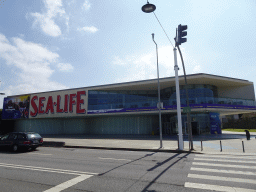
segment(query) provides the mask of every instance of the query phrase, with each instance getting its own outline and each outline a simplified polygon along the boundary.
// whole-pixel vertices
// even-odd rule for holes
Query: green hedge
[[[254,118],[243,118],[245,119],[232,120],[234,119],[229,119],[228,122],[224,123],[223,124],[223,128],[227,128],[242,129],[256,129],[256,119]]]

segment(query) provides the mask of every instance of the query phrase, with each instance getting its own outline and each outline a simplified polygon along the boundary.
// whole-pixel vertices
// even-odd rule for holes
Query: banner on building
[[[31,95],[30,104],[29,118],[46,118],[63,117],[67,117],[82,116],[86,115],[87,105],[87,91],[84,89],[74,89],[76,90],[71,90],[61,91],[42,93],[34,94]]]
[[[215,133],[220,134],[221,134],[221,122],[219,116],[219,115],[220,114],[216,113],[211,112],[210,114],[209,112],[210,118],[210,127],[211,125],[210,130],[211,134],[217,134]]]
[[[24,95],[22,96],[17,96],[4,98],[3,108],[2,115],[2,119],[13,119],[28,118],[29,116],[29,111],[30,95]]]

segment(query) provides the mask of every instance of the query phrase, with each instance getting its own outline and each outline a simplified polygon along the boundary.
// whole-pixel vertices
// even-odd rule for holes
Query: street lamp
[[[147,0],[147,4],[146,4],[142,7],[142,11],[146,13],[150,13],[154,11],[155,11],[156,7],[155,5],[151,4],[150,5],[148,1]]]
[[[158,58],[158,48],[157,44],[154,39],[154,32],[152,35],[152,39],[156,45],[156,49],[157,61],[157,69],[158,85],[158,104],[157,106],[159,110],[159,124],[160,134],[159,132],[160,136],[160,148],[164,147],[162,145],[162,128],[161,115],[162,103],[160,101],[160,88],[159,77],[159,73]]]
[[[183,150],[184,146],[183,145],[182,126],[181,114],[180,99],[179,88],[178,71],[177,58],[176,53],[176,49],[171,42],[169,38],[161,24],[155,13],[154,14],[159,23],[166,35],[172,45],[174,49],[174,55],[175,67],[174,65],[175,73],[176,91],[177,109],[178,126],[179,138],[178,137],[179,143],[179,150]],[[150,5],[148,1],[147,0],[147,4],[146,4],[142,7],[142,11],[146,13],[150,13],[155,11],[156,7],[155,5],[151,4]],[[158,105],[159,109],[159,117],[161,113],[160,104],[160,100]],[[162,130],[160,129],[160,141],[161,139],[162,137],[161,132]],[[152,33],[152,38],[154,38],[153,34]],[[160,142],[160,148],[162,143]],[[158,62],[157,65],[158,67]],[[159,121],[160,123],[160,118]],[[154,39],[153,40],[154,42]],[[160,99],[160,96],[159,97]]]

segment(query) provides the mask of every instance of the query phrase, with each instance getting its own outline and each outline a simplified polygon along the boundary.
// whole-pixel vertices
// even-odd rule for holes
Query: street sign
[[[191,112],[191,108],[189,107],[183,107],[183,113],[187,113]]]
[[[163,109],[163,101],[162,103],[161,101],[159,106],[159,101],[157,104],[157,108],[160,109],[158,108]]]

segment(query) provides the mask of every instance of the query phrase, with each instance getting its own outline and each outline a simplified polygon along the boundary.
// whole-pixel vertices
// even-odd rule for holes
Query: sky
[[[187,25],[187,42],[180,46],[184,59],[187,74],[204,73],[243,79],[256,83],[256,39],[254,35],[256,28],[256,0],[213,0],[209,1],[199,0],[159,0],[148,0],[157,7],[155,13],[172,43],[172,45],[169,41],[153,13],[143,13],[141,7],[146,4],[147,0],[106,0],[102,1],[90,0],[28,0],[24,1],[12,0],[0,0],[0,93],[6,93],[0,96],[0,110],[3,105],[3,99],[7,96],[93,86],[141,80],[157,78],[156,57],[156,47],[152,39],[152,32],[159,49],[159,71],[160,77],[167,77],[174,76],[173,39],[176,34],[176,29],[179,24]],[[182,70],[180,59],[178,57],[178,64]],[[183,71],[179,69],[179,75],[183,75]]]

